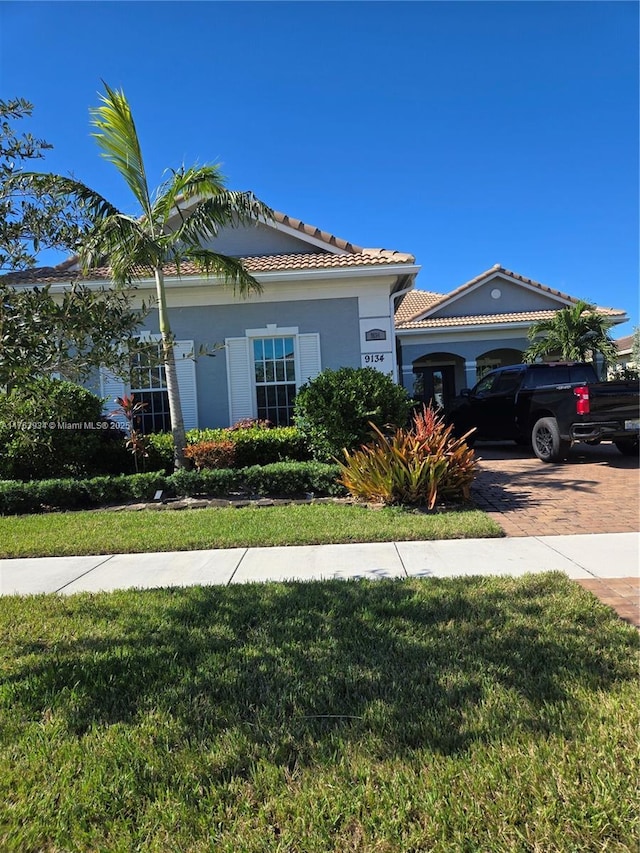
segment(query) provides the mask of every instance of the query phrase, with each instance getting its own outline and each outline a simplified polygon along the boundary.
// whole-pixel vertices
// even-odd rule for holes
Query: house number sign
[[[382,329],[372,329],[365,332],[365,338],[366,342],[379,341],[383,341],[387,339],[386,331]]]

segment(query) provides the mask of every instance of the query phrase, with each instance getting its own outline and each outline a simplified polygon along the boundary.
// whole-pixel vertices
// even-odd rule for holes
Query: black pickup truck
[[[455,432],[459,436],[475,428],[468,440],[513,440],[520,444],[530,444],[538,458],[544,462],[556,462],[565,458],[573,443],[584,442],[594,444],[611,440],[623,455],[634,455],[638,453],[640,429],[640,395],[638,383],[633,381],[599,382],[592,365],[581,363],[546,363],[542,364],[521,364],[495,369],[484,376],[473,389],[463,389],[446,412],[447,421],[453,423]]]

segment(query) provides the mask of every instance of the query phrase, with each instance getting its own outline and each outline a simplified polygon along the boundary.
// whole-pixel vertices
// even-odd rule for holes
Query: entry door
[[[449,366],[433,367],[423,367],[417,368],[415,372],[422,376],[423,384],[423,391],[422,400],[427,406],[431,402],[436,409],[444,409],[455,395],[455,370],[453,366]]]

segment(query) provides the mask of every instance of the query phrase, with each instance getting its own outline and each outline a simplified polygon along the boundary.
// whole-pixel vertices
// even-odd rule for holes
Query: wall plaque
[[[381,329],[372,329],[365,332],[365,339],[367,342],[374,341],[381,341],[386,340],[387,336],[385,330]]]

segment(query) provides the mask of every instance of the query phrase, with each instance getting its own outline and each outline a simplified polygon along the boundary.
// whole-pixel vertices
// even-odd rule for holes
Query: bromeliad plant
[[[341,471],[339,480],[356,500],[380,501],[385,504],[403,504],[433,509],[437,502],[457,502],[468,500],[476,466],[475,454],[466,442],[469,432],[460,438],[453,437],[451,424],[446,427],[443,419],[430,407],[416,413],[412,427],[408,429],[398,429],[389,437],[371,423],[375,436],[372,442],[353,452],[344,450],[345,462],[339,462]]]

